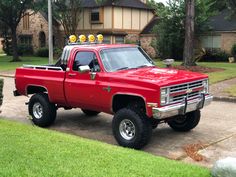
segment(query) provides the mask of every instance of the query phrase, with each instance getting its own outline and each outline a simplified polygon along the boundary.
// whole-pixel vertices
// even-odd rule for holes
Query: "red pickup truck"
[[[55,120],[58,108],[63,108],[67,109],[76,108],[80,108],[87,116],[94,116],[102,112],[114,115],[112,126],[114,137],[121,146],[139,149],[146,145],[151,137],[152,129],[157,127],[158,124],[167,123],[170,127],[176,131],[189,131],[198,125],[200,118],[200,110],[205,106],[210,104],[213,98],[208,92],[208,76],[202,74],[167,68],[162,69],[155,66],[154,62],[150,58],[140,46],[123,44],[117,45],[108,45],[100,44],[80,45],[72,44],[65,47],[60,60],[57,64],[53,65],[35,66],[27,65],[16,69],[15,81],[16,89],[14,92],[14,96],[25,95],[32,95],[29,101],[28,109],[34,123],[41,127],[50,126]]]

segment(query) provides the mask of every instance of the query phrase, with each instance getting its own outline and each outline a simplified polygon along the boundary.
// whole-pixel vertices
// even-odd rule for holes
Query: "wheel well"
[[[31,94],[40,93],[48,92],[47,91],[44,87],[38,86],[28,86],[27,89],[27,94]]]
[[[146,108],[144,99],[142,97],[129,95],[115,95],[113,98],[112,109],[115,114],[118,110],[119,110],[126,107],[131,103],[138,103],[142,109],[146,112]]]

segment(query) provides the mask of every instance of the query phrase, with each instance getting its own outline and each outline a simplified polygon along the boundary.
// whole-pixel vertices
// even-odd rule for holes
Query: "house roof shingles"
[[[236,31],[236,16],[234,16],[230,17],[230,13],[229,10],[223,10],[222,12],[217,15],[210,18],[208,24],[210,27],[212,31]]]
[[[96,0],[82,0],[81,2],[81,6],[85,8],[91,8],[100,7],[109,6],[124,7],[131,8],[144,9],[151,10],[153,9],[148,6],[148,5],[144,3],[139,0],[121,0],[117,1],[113,0],[108,0],[100,4],[98,4],[97,5]]]
[[[153,34],[153,28],[156,27],[154,26],[158,24],[158,19],[159,21],[158,17],[154,17],[143,30],[141,33],[142,34]]]

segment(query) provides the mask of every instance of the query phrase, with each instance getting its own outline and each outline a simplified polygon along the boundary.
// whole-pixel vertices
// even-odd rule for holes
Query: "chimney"
[[[139,0],[145,4],[147,3],[147,0]]]

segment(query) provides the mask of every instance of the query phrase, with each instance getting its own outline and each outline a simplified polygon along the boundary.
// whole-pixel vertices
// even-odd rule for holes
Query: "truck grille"
[[[188,100],[191,99],[197,98],[201,93],[204,89],[203,81],[197,81],[195,82],[187,83],[175,86],[170,87],[169,90],[169,104],[171,104],[183,101],[186,96]]]

